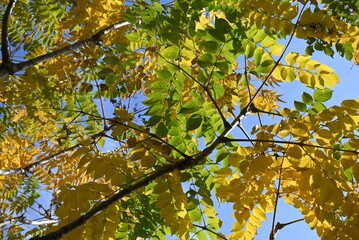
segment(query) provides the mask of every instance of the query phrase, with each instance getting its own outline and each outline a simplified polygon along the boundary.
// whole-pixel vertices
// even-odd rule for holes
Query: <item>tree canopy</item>
[[[340,81],[334,69],[317,61],[311,54],[320,52],[339,61],[352,61],[355,69],[359,63],[359,0],[176,0],[172,2],[103,0],[1,0],[0,131],[0,237],[6,239],[166,239],[170,234],[182,239],[253,239],[263,221],[271,221],[273,226],[267,237],[274,240],[277,232],[290,223],[276,223],[277,202],[282,199],[300,211],[306,223],[323,239],[359,239],[359,161],[359,100],[348,99],[335,106],[326,106],[325,102],[331,98],[336,85]],[[294,99],[293,109],[283,107],[279,85],[297,80],[309,91],[304,91],[301,99]],[[221,231],[223,219],[218,217],[218,204],[230,204],[235,222],[230,233]],[[295,39],[305,40],[305,54],[287,51]],[[247,121],[257,121],[252,129],[242,125]],[[269,212],[274,212],[273,218],[267,219]]]

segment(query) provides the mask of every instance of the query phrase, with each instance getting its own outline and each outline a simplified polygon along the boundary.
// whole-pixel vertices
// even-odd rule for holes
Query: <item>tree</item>
[[[1,46],[2,60],[0,69],[1,129],[0,176],[2,237],[10,239],[72,239],[129,239],[144,238],[165,239],[167,235],[176,235],[183,240],[192,236],[199,239],[252,239],[270,211],[276,213],[279,198],[296,208],[304,215],[304,220],[323,239],[359,239],[359,196],[358,192],[359,170],[358,154],[359,100],[345,100],[338,106],[325,106],[339,80],[333,69],[311,58],[313,52],[320,51],[341,61],[340,56],[359,64],[358,1],[299,0],[295,1],[268,0],[234,1],[180,0],[166,3],[143,1],[128,2],[111,0],[84,1],[44,0],[1,1],[2,25]],[[298,80],[314,93],[303,92],[302,99],[294,101],[295,109],[283,108],[277,88],[284,82]],[[218,201],[232,203],[235,221],[230,236],[220,232],[221,223],[214,204]],[[286,51],[293,38],[306,39],[306,55]],[[250,131],[242,126],[242,122],[256,117],[262,121]],[[275,234],[288,224],[274,222],[268,238],[275,239]],[[112,142],[117,147],[108,153],[101,150]]]

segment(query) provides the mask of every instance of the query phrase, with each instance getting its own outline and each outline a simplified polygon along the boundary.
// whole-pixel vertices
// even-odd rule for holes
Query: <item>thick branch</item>
[[[114,24],[106,28],[101,30],[97,33],[91,37],[84,40],[82,40],[70,45],[54,51],[50,53],[42,55],[33,59],[17,64],[11,64],[6,68],[0,68],[0,78],[26,69],[59,56],[92,44],[95,44],[99,42],[103,36],[114,30],[131,24],[126,21],[118,23]]]
[[[110,198],[104,201],[79,218],[67,225],[61,228],[54,232],[47,234],[43,236],[39,236],[29,239],[32,240],[57,240],[81,226],[101,212],[105,210],[110,206],[120,200],[124,197],[128,195],[141,188],[146,186],[155,180],[159,178],[177,170],[180,171],[184,170],[189,169],[203,162],[207,156],[211,154],[216,147],[220,144],[222,140],[223,134],[217,138],[209,147],[205,148],[202,152],[197,155],[183,159],[174,164],[166,165],[160,169],[154,172],[146,178],[132,185],[125,188],[114,195]]]
[[[10,58],[8,42],[8,30],[9,20],[13,9],[17,0],[10,0],[9,4],[8,4],[3,17],[2,24],[1,48],[2,56],[2,66],[0,67],[3,67],[10,63]]]

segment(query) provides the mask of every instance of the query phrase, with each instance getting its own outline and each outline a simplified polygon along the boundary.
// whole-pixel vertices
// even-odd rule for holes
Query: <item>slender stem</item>
[[[296,142],[279,140],[275,140],[259,139],[232,139],[224,137],[225,138],[222,138],[223,143],[226,142],[247,142],[249,141],[254,142],[258,142],[275,143],[286,144],[297,145],[303,147],[309,147],[325,149],[329,150],[345,152],[349,152],[357,154],[359,154],[359,152],[355,150],[337,149],[338,148],[328,147],[316,145],[307,144],[302,142]]]
[[[277,186],[275,202],[274,208],[274,212],[272,220],[272,225],[269,240],[273,240],[275,239],[276,231],[274,224],[275,224],[276,216],[278,208],[278,204],[280,193],[281,182],[282,176],[282,172],[283,168],[282,168],[284,161],[285,157],[285,153],[282,158],[281,164],[279,169],[279,173],[278,186]],[[289,146],[288,146],[286,150],[287,151]]]
[[[195,224],[192,225],[199,228],[200,228],[206,231],[208,231],[214,234],[219,238],[222,239],[227,240],[227,238],[221,234],[218,233],[208,228],[208,227]]]
[[[294,36],[295,32],[296,29],[299,23],[301,17],[304,11],[306,5],[308,1],[306,1],[298,17],[291,35],[282,53],[279,58],[275,63],[275,64],[262,83],[245,107],[243,108],[239,114],[233,121],[230,126],[233,126],[225,130],[227,136],[234,128],[234,126],[237,126],[243,116],[245,116],[247,112],[249,107],[253,102],[255,98],[269,79],[272,74],[279,64],[290,44]]]

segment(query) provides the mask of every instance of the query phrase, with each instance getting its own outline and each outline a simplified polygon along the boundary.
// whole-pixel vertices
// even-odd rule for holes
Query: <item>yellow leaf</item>
[[[325,85],[331,88],[333,88],[336,84],[340,82],[339,78],[336,73],[330,72],[331,73],[322,74],[321,77],[323,78],[324,82]]]
[[[321,64],[320,65],[319,67],[318,65],[317,72],[317,73],[322,74],[329,73],[334,71],[335,70],[325,65]]]
[[[119,108],[115,108],[115,115],[116,115],[123,118],[127,116],[128,112],[126,109]]]
[[[332,133],[329,130],[325,129],[319,129],[316,133],[316,139],[319,145],[320,144],[322,146],[332,146],[334,143],[334,137]]]
[[[322,175],[317,173],[318,174],[314,174],[310,175],[309,182],[310,185],[312,189],[316,189],[320,186],[322,185]]]
[[[157,158],[152,154],[148,151],[147,150],[145,154],[141,159],[141,163],[142,167],[149,168],[154,166],[157,161]]]
[[[216,208],[210,207],[212,208],[207,207],[203,209],[205,210],[203,211],[206,216],[209,217],[215,217],[217,214],[216,210],[214,209]]]
[[[297,60],[298,67],[300,68],[304,68],[306,67],[306,63],[310,60],[310,56],[304,55],[300,56],[299,56]]]
[[[239,167],[240,159],[241,159],[239,154],[234,153],[230,153],[228,157],[228,161],[231,166],[235,167]]]
[[[344,169],[347,169],[353,166],[356,162],[358,158],[358,156],[356,154],[348,152],[344,152],[341,157],[341,163]],[[352,138],[351,141],[353,140]],[[358,140],[357,138],[356,140]]]
[[[78,157],[83,155],[89,152],[89,148],[84,146],[85,147],[81,147],[79,148],[74,152],[72,156],[74,157]]]
[[[274,45],[270,47],[269,52],[273,55],[278,56],[282,54],[282,51],[284,47],[284,45],[278,43],[274,44]]]
[[[123,125],[118,125],[120,126],[116,126],[113,130],[111,135],[114,137],[115,137],[119,136],[127,130],[127,127]]]
[[[223,177],[227,177],[232,175],[233,173],[232,169],[227,167],[221,169],[217,171],[216,170],[216,175],[223,178]]]
[[[168,183],[164,182],[161,182],[157,184],[154,188],[154,193],[160,193],[168,190]]]
[[[156,203],[156,208],[161,208],[159,209],[166,207],[166,206],[170,205],[172,199],[172,195],[168,192],[162,192],[158,197]]]
[[[266,221],[266,214],[263,210],[259,208],[255,208],[253,211],[253,215],[257,217],[258,219],[262,221]]]
[[[261,221],[261,220],[256,217],[256,216],[252,214],[250,217],[250,220],[249,220],[251,224],[252,224],[256,227],[260,227],[262,226]]]
[[[309,70],[314,70],[321,65],[318,61],[312,60],[310,60],[306,63],[305,68]]]
[[[298,53],[294,52],[291,53],[289,53],[285,58],[285,60],[288,64],[289,65],[293,66],[293,64],[294,66],[299,55]]]
[[[302,171],[310,169],[315,167],[315,164],[313,160],[308,156],[305,156],[301,158],[298,165],[298,169],[296,170],[301,171]]]
[[[125,175],[121,173],[117,172],[118,173],[114,173],[111,177],[111,184],[113,185],[120,186],[122,183],[123,185],[123,183],[125,179]]]
[[[292,157],[298,159],[302,158],[303,152],[301,148],[299,146],[295,145],[293,146],[292,146],[287,150],[286,155],[290,157]]]

